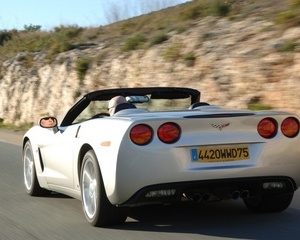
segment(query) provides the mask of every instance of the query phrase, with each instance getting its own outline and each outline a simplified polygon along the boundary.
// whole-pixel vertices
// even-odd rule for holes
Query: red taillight
[[[265,118],[260,121],[257,127],[258,132],[262,137],[267,138],[271,138],[275,136],[277,132],[277,126],[278,126],[276,121],[272,118]]]
[[[169,122],[163,124],[159,127],[157,132],[158,136],[158,137],[162,142],[170,144],[175,142],[179,139],[181,134],[181,130],[179,126],[175,123]]]
[[[281,125],[281,130],[283,134],[287,137],[292,138],[296,136],[299,132],[299,122],[296,118],[292,117],[285,118]]]
[[[133,143],[137,144],[138,145],[145,145],[151,142],[151,141],[153,137],[153,131],[151,127],[145,124],[140,124],[133,127],[130,132],[130,137]]]

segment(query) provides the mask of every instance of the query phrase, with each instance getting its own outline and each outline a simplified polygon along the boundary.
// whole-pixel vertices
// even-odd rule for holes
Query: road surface
[[[292,239],[298,240],[300,235],[300,189],[296,192],[295,197],[290,207],[285,212],[263,215],[250,213],[243,204],[241,200],[234,200],[217,203],[205,204],[189,204],[173,206],[150,206],[131,209],[125,224],[111,228],[96,228],[89,225],[85,220],[80,201],[62,195],[56,194],[45,198],[41,197],[31,197],[26,194],[23,185],[21,154],[21,148],[22,134],[1,129],[0,130],[0,240],[91,240],[95,239],[108,240],[168,240],[245,239],[269,239],[273,240]]]

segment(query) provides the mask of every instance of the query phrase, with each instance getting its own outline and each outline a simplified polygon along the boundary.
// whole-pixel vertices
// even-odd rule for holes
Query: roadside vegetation
[[[268,18],[284,28],[300,25],[300,0],[238,0],[195,0],[177,6],[168,8],[158,11],[103,26],[91,28],[84,28],[77,26],[58,26],[49,31],[42,31],[40,25],[24,25],[24,30],[4,30],[0,31],[0,63],[14,56],[20,52],[33,52],[46,51],[50,60],[52,60],[56,54],[69,51],[76,48],[82,44],[88,42],[109,42],[109,45],[118,46],[121,51],[129,51],[141,48],[148,48],[154,45],[163,43],[168,40],[168,33],[174,31],[183,32],[190,28],[196,20],[210,16],[223,17],[227,17],[233,20],[239,20],[250,15],[260,15],[264,18]],[[293,45],[287,46],[287,51],[293,50]]]
[[[33,124],[28,124],[30,123],[26,124],[20,125],[17,126],[12,124],[6,123],[4,123],[4,119],[2,118],[0,118],[0,130],[1,128],[15,131],[23,131],[28,130],[31,126],[32,128]]]

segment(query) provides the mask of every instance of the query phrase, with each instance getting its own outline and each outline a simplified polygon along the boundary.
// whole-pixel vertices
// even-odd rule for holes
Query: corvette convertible
[[[53,116],[47,116],[40,119],[38,125],[34,126],[25,133],[23,140],[23,172],[25,189],[30,196],[38,196],[59,193],[81,200],[84,214],[87,220],[91,225],[100,227],[120,224],[126,221],[129,208],[149,204],[169,204],[189,201],[198,202],[206,202],[236,199],[241,199],[249,210],[256,213],[279,212],[288,208],[300,183],[300,152],[299,117],[291,113],[278,111],[256,111],[227,109],[200,101],[200,93],[197,89],[178,87],[151,87],[147,88],[119,88],[100,90],[88,93],[73,105],[60,122]],[[114,96],[123,96],[127,101],[116,107],[113,115],[108,115],[107,103]]]

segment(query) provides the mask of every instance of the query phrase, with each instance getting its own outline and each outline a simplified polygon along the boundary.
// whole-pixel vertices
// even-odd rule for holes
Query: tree
[[[3,46],[5,42],[11,40],[12,38],[12,33],[8,31],[4,30],[2,31],[0,31],[0,46]]]
[[[41,27],[40,25],[35,25],[29,24],[31,25],[24,25],[24,30],[27,32],[33,32],[40,31]]]

